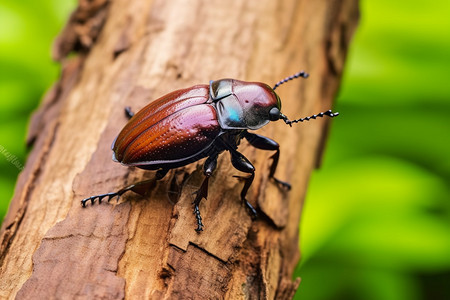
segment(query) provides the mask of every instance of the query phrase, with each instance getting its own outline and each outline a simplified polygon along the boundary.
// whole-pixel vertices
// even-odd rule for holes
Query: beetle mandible
[[[219,153],[226,151],[230,152],[232,165],[240,171],[250,175],[244,178],[244,185],[240,195],[241,199],[252,215],[256,217],[256,210],[246,199],[246,195],[253,181],[255,169],[249,160],[237,150],[241,139],[245,139],[253,146],[258,149],[276,151],[271,157],[272,161],[268,177],[281,187],[289,189],[291,185],[274,177],[280,154],[279,144],[272,139],[247,131],[259,129],[272,121],[282,120],[288,125],[325,116],[334,117],[340,113],[329,110],[309,117],[291,120],[281,112],[281,100],[274,90],[280,85],[295,78],[308,78],[308,74],[302,71],[277,82],[273,88],[263,83],[255,82],[246,82],[233,79],[212,80],[209,85],[198,85],[172,92],[152,102],[134,114],[127,107],[126,112],[130,119],[112,144],[113,160],[127,166],[133,166],[147,170],[156,170],[156,180],[162,179],[170,169],[182,167],[206,157],[203,170],[205,177],[193,201],[198,233],[204,228],[199,208],[200,201],[207,198],[208,190],[208,180],[216,168]],[[139,189],[149,181],[144,181],[126,187],[116,192],[92,196],[81,200],[83,208],[89,200],[93,205],[97,198],[100,203],[105,196],[109,202],[114,197],[119,198],[122,194],[130,190],[139,193]]]

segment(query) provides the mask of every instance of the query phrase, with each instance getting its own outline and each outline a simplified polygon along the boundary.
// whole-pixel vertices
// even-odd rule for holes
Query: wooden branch
[[[358,17],[357,0],[301,1],[288,0],[208,1],[80,0],[80,4],[55,44],[53,56],[64,64],[61,78],[49,92],[31,121],[28,142],[34,146],[25,169],[19,177],[14,197],[1,229],[0,244],[0,298],[108,298],[151,299],[172,298],[241,298],[288,299],[292,297],[300,281],[290,279],[298,258],[298,227],[303,200],[310,172],[319,160],[330,120],[322,119],[290,128],[281,122],[271,123],[258,132],[277,140],[281,146],[281,158],[276,175],[293,183],[292,191],[284,192],[268,180],[269,152],[256,150],[243,142],[239,149],[256,165],[256,177],[248,195],[249,201],[259,209],[259,218],[253,222],[239,200],[242,183],[231,176],[239,173],[230,164],[229,155],[221,155],[217,169],[210,182],[209,199],[200,203],[206,231],[197,235],[191,205],[192,195],[203,179],[200,162],[172,171],[151,190],[147,198],[129,193],[118,205],[105,203],[82,209],[80,200],[91,195],[113,191],[139,180],[153,177],[154,173],[125,167],[111,161],[110,144],[127,121],[122,110],[129,105],[136,111],[149,102],[173,90],[226,77],[274,84],[277,80],[303,69],[312,74],[308,80],[296,80],[277,89],[283,103],[283,112],[293,119],[330,109],[341,77],[346,51]]]

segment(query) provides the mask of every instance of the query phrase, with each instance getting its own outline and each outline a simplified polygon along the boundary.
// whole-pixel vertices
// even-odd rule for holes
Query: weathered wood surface
[[[202,182],[201,162],[171,172],[144,198],[134,194],[126,195],[120,203],[103,204],[81,209],[80,200],[89,195],[112,191],[143,178],[153,178],[153,173],[124,167],[111,161],[110,144],[126,121],[122,109],[128,105],[137,110],[156,98],[173,90],[226,77],[271,83],[302,69],[312,74],[308,80],[297,80],[278,89],[283,103],[283,112],[293,119],[330,108],[338,86],[349,41],[358,20],[357,0],[299,1],[248,0],[244,1],[80,0],[80,5],[55,43],[53,56],[63,64],[61,78],[49,92],[31,121],[28,142],[34,146],[25,169],[19,177],[14,197],[1,229],[0,244],[0,298],[34,299],[38,297],[63,299],[84,298],[132,299],[191,298],[205,299],[236,298],[290,299],[300,282],[290,278],[299,258],[298,241],[298,223],[309,176],[319,160],[330,119],[324,119],[290,128],[281,122],[269,124],[257,133],[274,138],[281,144],[281,159],[276,175],[293,183],[291,192],[283,192],[267,179],[270,153],[254,149],[243,143],[239,148],[256,166],[256,177],[248,195],[249,201],[258,207],[260,218],[253,222],[238,199],[243,184],[231,176],[240,173],[232,168],[227,153],[220,157],[218,168],[210,182],[209,199],[200,203],[206,231],[196,234],[195,219],[192,213],[192,193]]]

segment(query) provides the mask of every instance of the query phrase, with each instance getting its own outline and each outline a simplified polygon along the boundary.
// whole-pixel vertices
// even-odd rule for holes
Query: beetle
[[[156,170],[156,180],[162,179],[169,170],[187,165],[206,157],[203,170],[205,177],[197,192],[193,203],[197,226],[196,231],[201,232],[204,227],[199,208],[200,201],[208,196],[208,182],[216,167],[219,154],[227,150],[231,155],[231,164],[238,170],[250,175],[246,177],[238,177],[245,181],[240,196],[241,200],[248,209],[252,216],[256,216],[256,210],[246,199],[246,195],[254,179],[255,169],[251,162],[237,150],[240,140],[245,139],[253,146],[258,149],[276,151],[271,157],[272,161],[268,177],[281,187],[289,189],[291,185],[274,177],[280,154],[280,145],[272,139],[248,131],[257,130],[272,121],[282,120],[288,125],[325,116],[334,117],[340,113],[329,110],[309,117],[291,120],[281,112],[281,101],[275,90],[279,85],[296,78],[308,78],[308,74],[302,71],[277,82],[273,88],[261,82],[247,82],[234,79],[224,79],[213,81],[208,85],[198,85],[172,92],[150,103],[134,115],[128,107],[126,113],[130,119],[114,141],[111,148],[113,152],[112,159],[126,166],[132,166],[147,170]],[[119,198],[122,194],[130,190],[139,193],[139,188],[149,181],[143,181],[126,187],[116,192],[97,195],[80,200],[84,208],[89,200],[93,205],[97,198],[100,203],[105,196],[109,202],[114,197]]]

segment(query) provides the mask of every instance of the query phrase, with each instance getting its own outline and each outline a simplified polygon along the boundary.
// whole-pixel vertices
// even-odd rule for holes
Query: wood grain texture
[[[290,277],[299,258],[298,227],[302,205],[310,173],[319,163],[330,120],[323,119],[289,128],[281,122],[270,124],[257,132],[279,141],[281,148],[281,157],[276,176],[292,182],[291,192],[284,192],[267,179],[271,152],[257,150],[243,142],[239,149],[256,166],[256,176],[247,198],[258,209],[260,217],[253,222],[238,199],[243,183],[231,176],[240,174],[231,166],[229,154],[222,154],[216,171],[210,181],[209,199],[200,203],[205,231],[197,235],[192,208],[193,192],[200,186],[203,176],[201,171],[202,161],[170,172],[143,197],[136,194],[125,195],[119,203],[105,203],[82,209],[80,200],[91,195],[113,191],[142,179],[152,179],[155,173],[124,167],[111,161],[110,144],[126,122],[122,108],[130,105],[135,112],[151,101],[173,90],[226,77],[272,84],[284,77],[303,69],[312,74],[308,80],[297,80],[278,89],[283,105],[282,111],[293,119],[330,109],[338,87],[349,42],[358,20],[357,0],[286,1],[252,0],[244,1],[80,0],[80,5],[55,43],[53,56],[62,62],[63,70],[60,80],[47,94],[31,121],[28,140],[33,149],[19,178],[11,206],[2,226],[0,238],[0,298],[32,299],[37,297],[50,298],[160,299],[164,298],[233,299],[290,299],[301,281]]]

